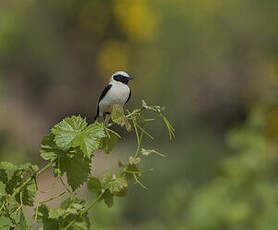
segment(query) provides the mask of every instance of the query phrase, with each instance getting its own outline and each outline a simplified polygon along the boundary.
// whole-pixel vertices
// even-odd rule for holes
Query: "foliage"
[[[108,207],[112,207],[114,202],[114,197],[122,197],[126,195],[129,183],[132,181],[146,189],[146,186],[139,180],[142,175],[148,171],[139,169],[139,165],[141,161],[139,153],[143,156],[147,156],[152,153],[165,157],[165,155],[153,150],[146,150],[142,148],[140,152],[142,138],[145,135],[153,139],[153,137],[143,128],[145,124],[143,113],[149,110],[157,113],[162,119],[169,130],[170,140],[174,135],[174,130],[164,115],[163,115],[159,106],[149,106],[143,101],[142,108],[129,112],[126,116],[121,106],[115,105],[111,117],[112,121],[107,123],[108,118],[102,123],[97,121],[92,124],[88,124],[85,119],[80,116],[74,116],[66,118],[57,124],[51,129],[51,133],[42,139],[40,154],[42,159],[51,161],[44,168],[40,169],[35,165],[28,163],[18,166],[8,162],[1,162],[0,169],[0,198],[1,202],[0,207],[1,217],[0,221],[1,227],[10,227],[10,229],[28,229],[31,225],[27,223],[22,210],[24,206],[33,206],[36,197],[36,207],[35,207],[33,224],[37,222],[42,224],[44,230],[57,229],[90,229],[91,222],[88,216],[88,211],[99,201],[103,200]],[[93,159],[93,155],[96,150],[102,150],[109,154],[120,137],[118,133],[109,128],[109,127],[116,125],[124,126],[128,132],[134,130],[136,135],[137,143],[137,148],[133,156],[129,156],[127,163],[119,162],[120,170],[118,174],[107,174],[100,178],[90,175],[91,163]],[[60,194],[45,201],[39,199],[38,192],[37,177],[52,166],[53,168],[53,175],[64,184],[65,191]],[[86,182],[89,191],[96,194],[97,198],[91,204],[77,197],[76,190]],[[58,208],[50,208],[47,204],[48,201],[64,196],[66,192],[70,196],[62,202]],[[62,177],[65,173],[69,187],[63,182]]]
[[[249,119],[244,125],[229,132],[227,140],[228,143],[234,151],[233,155],[223,160],[218,169],[216,176],[207,184],[199,188],[195,188],[184,183],[179,183],[168,189],[161,205],[161,210],[163,210],[160,214],[161,219],[149,222],[144,227],[144,229],[172,229],[177,230],[181,229],[200,230],[244,229],[265,230],[273,230],[277,229],[278,223],[278,208],[277,204],[278,200],[277,191],[277,152],[272,150],[277,150],[276,143],[271,142],[265,135],[267,124],[268,112],[261,108],[254,110]],[[168,210],[166,215],[164,210]]]

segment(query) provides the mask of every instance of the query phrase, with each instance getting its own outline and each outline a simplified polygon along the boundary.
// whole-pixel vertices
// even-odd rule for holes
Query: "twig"
[[[21,189],[27,185],[30,181],[45,171],[49,168],[54,165],[55,161],[51,162],[44,167],[38,171],[36,172],[25,181],[22,185],[15,189],[11,197],[13,198],[19,193]]]
[[[39,202],[42,204],[46,203],[53,200],[58,198],[62,196],[67,192],[65,191],[63,191],[63,192],[57,195],[46,200]]]

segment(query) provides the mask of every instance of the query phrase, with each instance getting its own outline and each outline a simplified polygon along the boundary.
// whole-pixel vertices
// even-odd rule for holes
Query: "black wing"
[[[101,101],[104,96],[105,96],[112,86],[112,84],[108,84],[104,89],[102,92],[100,97],[98,103]]]
[[[125,104],[130,100],[131,96],[131,89],[127,100],[125,103]]]
[[[98,101],[97,109],[97,113],[95,117],[95,119],[98,117],[99,113],[99,103],[102,99],[107,93],[110,89],[112,86],[112,84],[108,84],[104,89],[102,92],[100,97]]]

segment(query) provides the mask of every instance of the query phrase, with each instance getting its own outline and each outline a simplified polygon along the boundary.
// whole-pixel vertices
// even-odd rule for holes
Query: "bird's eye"
[[[121,75],[117,75],[113,77],[115,79],[113,80],[120,81],[121,81],[122,77]]]

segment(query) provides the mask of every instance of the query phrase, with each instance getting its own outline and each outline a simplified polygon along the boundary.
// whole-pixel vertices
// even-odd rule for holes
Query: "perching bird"
[[[133,78],[129,76],[126,72],[120,71],[113,74],[109,83],[105,88],[102,93],[100,97],[98,102],[97,113],[95,117],[95,121],[98,117],[103,117],[104,115],[109,114],[112,112],[112,108],[114,104],[118,104],[122,106],[124,106],[129,100],[131,96],[131,91],[129,87],[127,85],[129,81],[129,80],[134,79]]]

